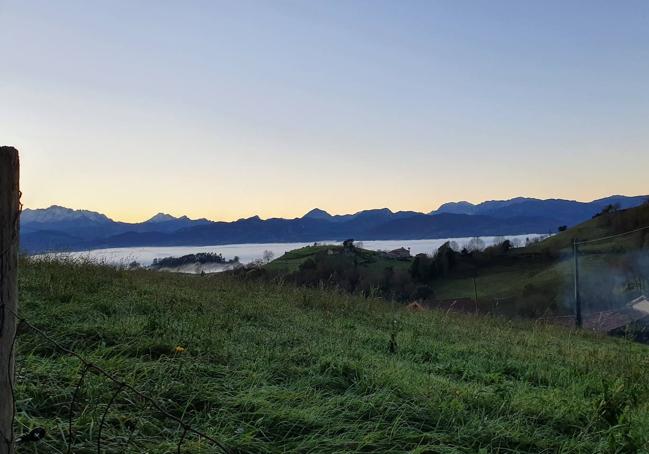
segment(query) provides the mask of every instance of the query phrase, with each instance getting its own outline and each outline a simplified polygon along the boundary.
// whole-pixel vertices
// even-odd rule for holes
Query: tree
[[[431,278],[432,278],[432,272],[431,274],[433,260],[424,254],[417,254],[414,259],[410,267],[409,271],[412,278],[415,282],[425,282]]]
[[[255,268],[260,268],[265,264],[263,259],[261,258],[255,258],[249,265],[250,267]]]
[[[456,259],[455,252],[451,247],[449,241],[439,247],[433,259],[433,265],[432,267],[434,276],[447,276],[450,271],[455,268]]]
[[[264,264],[265,263],[268,263],[273,260],[274,256],[275,256],[273,252],[269,250],[265,250],[262,255]]]
[[[469,251],[480,251],[484,249],[485,247],[485,243],[482,239],[478,237],[473,237],[468,243],[466,247]]]
[[[507,239],[504,240],[496,245],[500,253],[507,253],[513,247],[511,241]]]
[[[618,203],[614,203],[616,204],[609,204],[603,208],[602,209],[599,213],[596,214],[592,217],[595,218],[604,215],[614,213],[620,209],[620,204]]]
[[[558,229],[559,232],[562,232],[567,230],[567,226],[565,225],[561,225],[563,226],[559,226]]]

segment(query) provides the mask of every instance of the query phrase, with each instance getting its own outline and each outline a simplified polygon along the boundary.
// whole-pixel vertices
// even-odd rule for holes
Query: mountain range
[[[367,210],[345,215],[332,215],[321,209],[313,209],[301,217],[292,219],[274,218],[263,220],[256,216],[231,222],[213,221],[205,219],[191,219],[186,216],[178,217],[160,213],[141,223],[128,223],[115,221],[103,214],[86,210],[75,210],[59,206],[42,209],[24,209],[21,218],[21,248],[30,254],[51,251],[73,251],[113,247],[202,245],[246,243],[303,242],[352,238],[367,240],[418,239],[525,234],[554,232],[561,225],[571,226],[589,219],[608,205],[615,205],[623,209],[639,205],[647,201],[647,196],[624,196],[616,195],[588,202],[554,199],[517,198],[473,204],[464,201],[447,203],[429,213],[402,211],[394,212],[386,208]]]

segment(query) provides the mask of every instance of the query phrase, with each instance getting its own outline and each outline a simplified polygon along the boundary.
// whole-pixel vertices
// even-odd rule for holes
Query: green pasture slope
[[[525,286],[531,284],[538,287],[558,289],[563,292],[565,286],[571,283],[571,263],[557,261],[529,262],[523,259],[514,264],[482,267],[476,274],[476,283],[479,300],[488,301],[499,298],[517,297],[521,295]],[[318,254],[327,250],[338,252],[343,248],[339,246],[309,246],[287,252],[265,266],[268,271],[280,275],[288,274],[295,271],[309,258],[316,259]],[[475,294],[473,277],[462,275],[437,279],[431,282],[437,298],[441,300],[460,298],[474,298]],[[412,259],[408,260],[389,259],[379,252],[357,248],[358,265],[367,269],[378,278],[387,267],[407,272],[412,263]],[[521,255],[526,249],[519,251],[512,250],[512,255]],[[567,251],[565,257],[570,258]],[[431,250],[430,254],[436,252]]]
[[[343,247],[338,245],[319,245],[315,246],[308,246],[288,252],[264,266],[269,271],[281,273],[289,273],[298,270],[300,265],[310,258],[315,258],[317,254],[331,250],[332,252],[339,253],[343,250]],[[388,266],[398,269],[407,270],[411,264],[410,260],[399,260],[386,257],[380,252],[359,248],[355,248],[355,256],[359,266],[368,268],[377,274],[379,274]]]
[[[467,269],[452,272],[447,276],[434,279],[428,283],[433,289],[436,300],[449,300],[461,298],[475,299],[477,289],[478,305],[484,313],[494,310],[494,304],[498,302],[501,313],[538,317],[549,311],[554,314],[572,314],[573,268],[572,242],[576,239],[580,241],[594,239],[629,231],[649,225],[649,203],[638,207],[604,214],[537,243],[533,243],[526,247],[510,249],[505,260],[497,257],[481,259],[474,272]],[[649,279],[646,266],[636,264],[634,272],[629,274],[619,270],[630,269],[624,262],[638,262],[637,254],[644,255],[649,251],[649,230],[642,230],[630,235],[580,246],[580,265],[584,308],[585,312],[616,308],[638,296],[635,292],[624,293],[621,288],[614,288],[613,274],[619,274],[622,282],[632,274],[645,281]],[[295,271],[309,258],[318,261],[318,254],[329,249],[338,252],[341,246],[310,246],[286,253],[265,267],[273,275],[287,275]],[[368,270],[370,276],[380,278],[386,268],[407,272],[413,260],[394,260],[374,251],[356,249],[358,266]]]
[[[649,350],[645,345],[537,324],[435,311],[414,314],[388,302],[320,290],[241,280],[225,275],[199,276],[120,270],[80,263],[32,262],[23,260],[20,269],[20,310],[23,316],[68,348],[73,349],[154,398],[166,410],[221,441],[232,452],[288,452],[541,453],[589,453],[646,452],[649,433]],[[19,453],[65,453],[69,403],[81,369],[77,359],[63,354],[29,330],[22,329],[17,341],[17,426],[20,432],[38,426],[46,427],[49,436],[40,443],[19,445]],[[108,413],[102,435],[102,453],[174,453],[181,433],[177,426],[124,390]],[[74,408],[75,453],[96,452],[99,424],[106,405],[116,389],[106,380],[89,372]],[[211,453],[219,450],[189,434],[181,453]]]

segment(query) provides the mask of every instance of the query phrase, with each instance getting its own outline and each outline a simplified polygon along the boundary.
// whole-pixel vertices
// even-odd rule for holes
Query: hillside
[[[501,260],[487,260],[477,271],[476,278],[480,300],[513,301],[521,309],[532,315],[542,315],[544,300],[547,306],[570,313],[573,309],[573,261],[572,248],[573,240],[586,241],[620,234],[649,226],[649,203],[637,207],[615,211],[596,217],[536,243],[510,251],[510,263],[505,263]],[[631,234],[579,246],[582,297],[585,312],[619,307],[648,289],[649,279],[649,230],[645,229]],[[449,278],[437,280],[435,287],[437,294],[442,298],[472,297],[474,293],[473,277],[457,275]],[[536,300],[535,307],[530,307],[532,300]],[[634,287],[626,287],[633,282]]]
[[[327,246],[309,247],[289,252],[266,266],[267,278],[282,278],[302,285],[338,287],[355,293],[379,295],[405,303],[423,301],[430,305],[446,306],[446,302],[454,300],[471,300],[470,310],[512,316],[538,317],[549,314],[566,315],[573,313],[573,266],[572,243],[575,238],[581,241],[609,236],[649,226],[649,203],[638,207],[622,210],[613,210],[539,242],[533,242],[523,247],[491,247],[484,250],[462,251],[447,247],[437,252],[437,258],[415,257],[404,260],[390,259],[381,253],[355,248],[351,254],[341,254],[341,248]],[[640,295],[649,283],[649,229],[607,241],[586,244],[579,247],[580,259],[582,301],[586,312],[618,308]]]
[[[314,245],[286,252],[286,253],[266,265],[265,269],[284,273],[298,270],[300,266],[307,260],[316,258],[318,254],[329,253],[329,251],[338,254],[343,251],[343,247],[334,245]],[[387,266],[400,267],[406,269],[409,265],[410,261],[390,259],[380,252],[359,248],[355,248],[354,258],[358,266],[374,268],[381,270]]]
[[[631,231],[649,226],[649,201],[639,206],[622,210],[615,210],[596,217],[571,228],[533,246],[537,250],[551,250],[558,251],[570,249],[574,240],[581,241],[587,241]],[[606,248],[622,247],[628,250],[638,249],[648,245],[649,236],[646,231],[640,231],[635,234],[605,242],[581,247],[584,251]]]
[[[566,452],[634,452],[648,447],[649,419],[649,378],[646,373],[647,346],[543,325],[435,311],[412,313],[380,299],[355,297],[339,292],[241,280],[228,275],[192,276],[121,270],[79,263],[22,261],[20,275],[21,314],[66,347],[73,349],[157,400],[163,408],[222,442],[231,452],[510,452],[515,453]],[[18,356],[17,416],[19,431],[42,425],[50,435],[38,445],[26,446],[19,452],[65,452],[69,403],[79,379],[79,360],[60,352],[24,326],[17,340]],[[175,452],[182,430],[124,389],[109,410],[102,434],[103,452],[148,453]],[[79,390],[73,413],[76,452],[96,452],[99,422],[116,388],[98,375],[89,372]],[[181,453],[220,452],[213,445],[188,433]]]

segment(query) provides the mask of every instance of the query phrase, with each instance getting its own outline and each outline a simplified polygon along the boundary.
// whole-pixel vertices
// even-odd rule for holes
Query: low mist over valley
[[[473,205],[466,202],[444,204],[438,209],[429,213],[399,211],[393,212],[387,209],[368,210],[348,215],[332,215],[316,208],[300,218],[290,219],[274,218],[263,220],[256,216],[232,222],[221,222],[204,219],[192,220],[185,216],[177,218],[161,212],[143,223],[126,223],[115,221],[100,213],[54,206],[46,209],[24,209],[21,219],[21,246],[24,251],[33,253],[127,247],[156,246],[191,246],[250,243],[309,242],[353,238],[363,240],[404,240],[555,233],[560,226],[571,226],[589,219],[608,205],[624,208],[640,205],[648,196],[612,196],[590,202],[581,202],[557,199],[540,200],[521,197],[504,201],[494,201]]]
[[[0,139],[0,454],[649,454],[649,1],[381,0],[109,0],[0,0]]]

